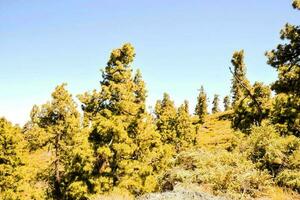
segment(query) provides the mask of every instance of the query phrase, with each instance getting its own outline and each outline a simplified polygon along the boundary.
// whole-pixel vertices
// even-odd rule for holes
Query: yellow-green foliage
[[[212,110],[212,114],[214,114],[218,112],[220,112],[219,105],[219,95],[215,94],[213,100],[212,104],[213,104]]]
[[[278,74],[278,79],[272,84],[272,88],[277,94],[275,98],[274,108],[272,111],[272,122],[277,125],[280,131],[286,134],[293,134],[300,137],[300,94],[299,90],[300,86],[300,65],[299,61],[300,51],[300,27],[294,25],[286,24],[284,28],[281,31],[281,39],[285,41],[285,44],[281,44],[277,46],[277,48],[270,51],[266,54],[268,58],[268,63],[277,70]],[[299,8],[299,1],[295,0],[293,4],[295,8]]]
[[[23,195],[23,191],[22,184],[24,184],[24,176],[22,166],[25,164],[24,159],[24,141],[21,134],[19,127],[13,125],[4,118],[0,118],[0,199],[21,199]]]
[[[199,119],[200,124],[201,123],[204,123],[204,119],[207,114],[208,114],[207,107],[207,96],[204,90],[204,88],[205,87],[201,86],[199,94],[197,98],[197,101],[195,109],[195,115],[197,115]]]
[[[66,199],[72,200],[133,198],[140,195],[157,191],[173,189],[178,183],[206,188],[214,193],[237,199],[270,196],[270,191],[278,191],[277,199],[291,194],[288,190],[300,191],[300,146],[299,131],[300,116],[299,79],[300,75],[299,58],[299,40],[300,30],[298,26],[286,25],[280,36],[289,42],[267,53],[270,65],[278,70],[278,79],[271,87],[277,94],[272,100],[270,88],[257,81],[252,87],[247,79],[243,50],[233,53],[232,63],[234,67],[232,83],[233,105],[231,109],[228,95],[224,100],[225,112],[219,112],[217,94],[213,102],[213,114],[208,115],[206,94],[201,86],[195,109],[195,115],[190,115],[187,100],[177,109],[167,93],[165,93],[162,100],[157,101],[153,117],[146,109],[147,90],[140,71],[134,74],[131,66],[136,52],[131,44],[126,44],[112,52],[105,68],[102,72],[102,78],[99,89],[78,96],[82,104],[83,116],[82,118],[71,95],[65,88],[65,84],[57,86],[50,101],[40,106],[34,106],[31,113],[31,120],[21,129],[0,117],[0,199],[37,199]],[[295,0],[293,4],[295,8],[299,8],[299,1]],[[292,198],[298,196],[292,194]],[[248,134],[243,134],[240,130]]]
[[[300,140],[294,136],[281,137],[272,126],[265,125],[260,127],[253,126],[248,136],[230,129],[230,121],[225,120],[231,116],[231,111],[223,113],[207,116],[205,122],[199,129],[200,133],[197,138],[197,149],[192,150],[180,153],[174,163],[173,168],[163,175],[161,185],[162,189],[172,189],[177,183],[184,183],[187,185],[195,183],[205,187],[217,194],[224,194],[238,199],[243,197],[252,196],[272,196],[272,191],[275,184],[299,191],[300,148]],[[286,198],[290,193],[282,193]],[[243,187],[247,187],[243,194]]]
[[[230,118],[232,112],[230,111],[227,112],[219,113],[212,115],[207,116],[203,125],[198,128],[197,141],[197,146],[201,147],[202,148],[207,148],[208,150],[213,149],[218,149],[220,148],[228,150],[232,150],[236,147],[240,140],[241,140],[242,134],[239,132],[234,131],[231,127],[231,122],[225,119]]]
[[[232,125],[235,129],[239,129],[243,131],[249,131],[252,125],[260,125],[264,119],[268,118],[271,108],[271,101],[270,97],[271,93],[270,88],[259,82],[255,82],[252,87],[248,86],[250,92],[244,92],[244,97],[237,101],[236,102],[233,108],[234,112],[232,121]]]
[[[67,167],[70,161],[73,161],[73,156],[72,154],[74,149],[76,136],[80,133],[80,116],[72,97],[65,88],[66,83],[56,87],[53,93],[51,102],[49,102],[39,107],[35,106],[32,111],[31,118],[31,123],[34,124],[28,128],[33,128],[33,130],[28,129],[28,135],[32,135],[37,138],[36,134],[40,134],[41,140],[37,140],[33,144],[31,139],[31,148],[35,149],[38,147],[46,146],[49,151],[51,163],[47,167],[47,172],[49,173],[45,178],[49,184],[48,191],[48,196],[59,199],[66,198],[69,183],[66,181],[69,180]],[[39,141],[42,143],[35,143]]]
[[[195,144],[195,129],[192,123],[192,119],[189,113],[189,108],[188,103],[186,100],[178,109],[176,117],[176,125],[175,123],[176,131],[176,140],[177,138],[176,146],[178,151],[189,148]]]
[[[233,74],[231,91],[232,95],[232,97],[233,103],[232,101],[233,106],[244,96],[244,92],[245,88],[242,85],[242,84],[247,87],[249,84],[249,82],[246,77],[246,66],[244,62],[244,50],[239,50],[241,51],[236,51],[234,52],[232,57],[231,62],[234,67]]]
[[[230,103],[230,99],[229,96],[225,96],[223,100],[224,107],[224,111],[227,111],[231,109]]]
[[[297,9],[300,9],[300,0],[293,0],[293,7]]]
[[[65,175],[64,179],[65,189],[65,199],[89,199],[89,192],[90,192],[89,188],[92,183],[92,178],[91,180],[93,169],[93,163],[95,162],[94,153],[88,140],[88,135],[89,133],[88,128],[84,128],[79,132],[75,133],[73,137],[73,141],[74,143],[72,149],[68,154],[68,158],[65,164]]]
[[[162,178],[161,185],[162,183],[162,189],[171,189],[176,184],[181,182],[186,183],[195,183],[206,186],[212,189],[215,194],[225,194],[231,197],[239,198],[247,196],[254,197],[266,190],[268,186],[272,183],[271,177],[267,172],[256,169],[255,165],[240,154],[236,152],[229,152],[222,149],[210,151],[199,149],[180,153],[177,157],[174,163],[174,168],[166,172]]]
[[[275,131],[274,127],[270,126],[263,126],[261,127],[253,127],[250,135],[246,142],[241,145],[241,152],[245,152],[248,158],[252,160],[260,169],[267,169],[274,178],[279,185],[288,187],[299,190],[300,188],[299,182],[300,156],[299,154],[300,150],[300,139],[293,136],[289,136],[283,137]]]
[[[129,44],[125,44],[120,48],[113,50],[106,67],[102,74],[101,91],[95,91],[91,94],[87,93],[79,97],[83,104],[84,116],[84,125],[89,128],[89,138],[93,146],[95,159],[92,176],[91,189],[90,193],[106,193],[118,188],[122,190],[128,191],[133,194],[140,194],[153,191],[157,189],[156,177],[159,170],[165,167],[166,157],[166,150],[162,143],[160,134],[156,132],[152,118],[146,111],[145,107],[146,91],[144,82],[139,71],[133,77],[131,67],[135,54],[133,46]]]
[[[163,98],[162,100],[158,100],[156,103],[155,107],[156,125],[157,129],[161,135],[162,136],[162,140],[164,143],[171,144],[175,144],[176,140],[176,109],[174,103],[170,98],[170,96],[166,93],[164,93]]]

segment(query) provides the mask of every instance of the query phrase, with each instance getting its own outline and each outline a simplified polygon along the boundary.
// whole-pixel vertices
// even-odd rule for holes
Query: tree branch
[[[258,119],[259,126],[261,123],[261,121],[263,117],[261,105],[258,102],[255,97],[252,93],[250,89],[243,83],[243,80],[240,80],[233,72],[230,66],[229,69],[234,78],[238,83],[238,84],[242,86],[246,91],[257,107],[257,108],[259,112],[259,121]]]

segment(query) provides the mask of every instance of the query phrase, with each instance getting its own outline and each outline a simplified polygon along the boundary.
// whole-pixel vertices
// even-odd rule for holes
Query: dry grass
[[[202,148],[213,149],[220,148],[229,150],[235,146],[238,139],[238,138],[242,136],[240,135],[231,128],[231,122],[228,120],[220,120],[221,117],[222,119],[222,114],[225,115],[222,113],[218,113],[216,114],[207,116],[204,124],[200,126],[199,131],[198,129],[197,142],[198,146]]]

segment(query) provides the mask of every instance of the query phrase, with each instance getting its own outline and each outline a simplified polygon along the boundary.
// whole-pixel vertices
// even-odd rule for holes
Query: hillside
[[[33,105],[30,114],[30,118],[22,127],[9,121],[4,117],[0,117],[0,200],[105,200],[120,199],[157,200],[161,199],[230,200],[248,199],[265,200],[300,200],[300,26],[286,24],[280,32],[282,43],[265,53],[268,65],[277,71],[277,79],[270,84],[248,78],[245,60],[245,51],[241,49],[233,52],[230,62],[230,93],[221,95],[208,93],[202,84],[197,95],[193,97],[196,104],[191,106],[187,99],[179,104],[165,91],[161,98],[156,100],[154,107],[147,107],[148,90],[141,71],[133,66],[136,56],[135,47],[129,42],[111,51],[105,66],[101,70],[101,75],[95,81],[98,85],[97,89],[82,92],[75,97],[67,88],[68,83],[62,83],[56,86],[49,99],[39,105]],[[171,75],[167,74],[155,87],[161,87]],[[300,0],[293,0],[293,9],[300,10]],[[177,82],[186,90],[196,90],[196,88],[187,88],[178,78]],[[196,74],[197,84],[203,81]],[[211,79],[222,84],[218,79]]]
[[[300,199],[300,195],[287,188],[275,186],[271,178],[265,173],[255,169],[251,162],[248,162],[243,153],[238,149],[246,144],[248,138],[240,132],[236,131],[231,128],[231,121],[228,119],[233,112],[230,111],[207,116],[204,124],[200,126],[197,138],[197,146],[193,149],[180,153],[174,162],[174,168],[168,172],[165,180],[168,184],[172,183],[175,189],[178,183],[180,188],[185,188],[186,193],[190,192],[195,194],[194,199],[207,199],[204,197],[197,197],[197,192],[204,192],[204,195],[208,193],[219,196],[219,198],[230,199],[272,199],[276,200],[283,199],[289,200]],[[175,192],[158,195],[152,195],[153,199],[171,199],[176,197]],[[184,198],[179,190],[177,194],[179,197]],[[206,177],[198,177],[202,175]]]

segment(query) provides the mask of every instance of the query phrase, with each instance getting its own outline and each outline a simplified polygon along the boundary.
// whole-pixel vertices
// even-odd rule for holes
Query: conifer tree
[[[194,145],[195,141],[195,130],[194,130],[191,117],[189,113],[189,105],[187,100],[184,101],[184,102],[178,109],[176,117],[176,136],[178,140],[177,146],[177,150],[179,151],[185,149],[186,149]]]
[[[67,176],[66,165],[71,158],[71,154],[74,144],[74,137],[79,133],[80,129],[80,117],[79,113],[76,109],[76,105],[68,91],[65,88],[66,84],[61,84],[63,85],[57,86],[52,94],[52,98],[51,102],[49,102],[39,107],[35,105],[32,111],[31,117],[32,122],[36,124],[47,133],[47,138],[45,141],[44,145],[46,145],[50,151],[52,158],[52,162],[49,168],[49,194],[52,198],[59,199],[65,199],[66,186],[65,179]]]
[[[146,106],[145,102],[147,97],[147,92],[145,86],[145,82],[143,81],[141,71],[138,69],[134,77],[135,91],[134,90],[135,97],[135,101],[139,106],[140,104],[140,112],[143,113],[145,112]]]
[[[215,94],[214,97],[212,104],[213,104],[212,111],[213,114],[220,112],[219,105],[219,95]]]
[[[155,170],[161,168],[159,163],[164,152],[160,139],[160,135],[155,131],[151,117],[146,111],[145,106],[146,92],[143,80],[139,70],[133,78],[131,64],[135,56],[134,47],[129,44],[125,44],[120,48],[113,50],[107,65],[102,73],[101,89],[98,93],[95,89],[92,94],[86,93],[80,96],[84,113],[84,122],[86,127],[90,127],[90,134],[89,138],[93,145],[96,162],[93,168],[93,176],[94,184],[92,193],[105,193],[117,188],[123,190],[136,194],[153,191],[157,188]]]
[[[22,188],[24,181],[22,171],[21,169],[24,164],[24,140],[20,131],[19,127],[13,125],[4,118],[0,118],[0,199],[24,199]]]
[[[295,9],[299,9],[300,11],[300,0],[293,0],[293,6]]]
[[[281,39],[287,42],[284,44],[279,44],[276,49],[274,49],[266,53],[268,59],[268,63],[277,70],[278,74],[278,79],[273,83],[271,88],[276,92],[276,96],[274,102],[274,107],[272,113],[272,121],[283,134],[293,134],[299,137],[300,135],[300,67],[300,26],[290,25],[292,24],[286,24],[284,28],[281,31]],[[298,0],[295,0],[293,3],[294,8],[298,9],[300,8],[300,4]]]
[[[163,142],[169,144],[175,144],[176,140],[176,127],[175,129],[176,123],[176,109],[174,103],[170,98],[170,96],[166,93],[164,93],[163,98],[162,100],[158,100],[156,103],[155,108],[156,122],[156,126],[159,133],[161,134]]]
[[[225,96],[223,100],[224,106],[224,111],[227,111],[231,109],[230,103],[230,99],[229,96]]]
[[[30,152],[33,152],[46,146],[47,143],[49,139],[48,134],[43,128],[40,128],[38,124],[33,122],[34,121],[30,120],[24,126],[22,130],[22,132],[24,135],[24,137],[27,142],[27,147]],[[38,110],[38,106],[34,105],[32,109],[32,111],[34,110]],[[30,113],[33,114],[33,113],[34,112]]]
[[[64,175],[63,179],[64,187],[64,199],[90,199],[90,195],[91,191],[90,187],[92,187],[93,183],[92,175],[93,171],[93,164],[95,161],[94,153],[88,140],[89,134],[89,128],[85,128],[80,130],[80,132],[75,132],[72,138],[73,142],[72,149],[68,153],[68,157],[64,164]]]
[[[204,88],[205,87],[201,86],[200,91],[198,96],[195,110],[195,114],[198,116],[199,120],[200,123],[204,123],[204,119],[207,114],[208,114],[207,107],[207,96],[204,90]]]
[[[255,82],[253,86],[249,89],[251,90],[248,92],[252,94],[244,94],[244,98],[240,99],[236,104],[234,107],[234,111],[232,124],[233,128],[242,130],[243,131],[249,131],[252,125],[261,125],[261,122],[269,117],[271,106],[271,100],[270,98],[271,92],[269,87],[260,82]]]
[[[232,104],[233,106],[243,97],[244,91],[243,93],[243,88],[241,85],[241,83],[248,86],[249,84],[249,83],[246,77],[246,67],[244,61],[244,51],[242,50],[240,51],[238,51],[234,52],[231,62],[234,67],[233,74],[231,91],[232,95]]]

